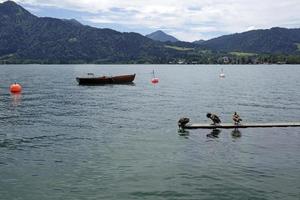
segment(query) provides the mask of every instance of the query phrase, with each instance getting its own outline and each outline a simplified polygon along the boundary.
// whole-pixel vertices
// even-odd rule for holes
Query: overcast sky
[[[137,32],[144,35],[157,30],[162,30],[184,41],[192,41],[202,39],[208,39],[226,34],[240,32],[255,29],[264,29],[274,27],[300,28],[300,0],[181,0],[96,0],[15,0],[21,5],[37,16],[45,16],[70,19],[74,18],[82,23],[102,28],[111,28],[123,32]]]

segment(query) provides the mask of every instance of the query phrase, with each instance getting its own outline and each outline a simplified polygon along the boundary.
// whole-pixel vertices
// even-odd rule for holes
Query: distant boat
[[[81,85],[95,85],[114,84],[129,84],[133,82],[136,74],[129,75],[111,76],[107,76],[95,77],[94,74],[90,73],[89,72],[87,77],[77,77],[76,79],[80,86]]]
[[[223,67],[221,70],[221,72],[219,76],[221,78],[225,78],[225,75],[223,71]]]

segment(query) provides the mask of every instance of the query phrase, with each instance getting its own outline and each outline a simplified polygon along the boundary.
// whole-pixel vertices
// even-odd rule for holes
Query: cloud
[[[299,0],[254,0],[250,1],[244,0],[186,0],[184,1],[174,0],[87,0],[17,0],[15,1],[31,8],[38,7],[40,13],[43,7],[81,12],[85,14],[81,18],[88,23],[107,25],[114,24],[114,27],[120,26],[124,27],[128,26],[128,30],[138,26],[140,30],[152,30],[161,29],[175,36],[182,40],[191,41],[195,39],[208,39],[216,36],[217,33],[221,34],[240,32],[257,28],[268,28],[276,26],[289,27],[300,27],[300,14],[299,16],[300,5]]]

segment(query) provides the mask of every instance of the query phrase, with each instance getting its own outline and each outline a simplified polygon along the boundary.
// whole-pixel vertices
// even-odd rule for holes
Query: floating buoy
[[[153,84],[157,84],[159,81],[159,79],[157,78],[152,78],[151,81]]]
[[[16,83],[15,83],[11,85],[10,88],[10,92],[13,93],[21,93],[22,89],[21,85]]]
[[[221,78],[225,78],[225,75],[223,71],[223,67],[221,70],[221,72],[219,76]]]
[[[221,78],[225,78],[225,74],[220,74],[219,77]]]
[[[153,77],[151,80],[151,81],[153,84],[157,84],[159,81],[159,80],[155,75],[154,69],[152,73]]]

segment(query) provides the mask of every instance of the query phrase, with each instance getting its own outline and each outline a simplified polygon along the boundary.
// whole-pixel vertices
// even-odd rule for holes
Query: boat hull
[[[76,79],[79,85],[97,85],[114,84],[128,84],[133,83],[133,82],[135,78],[135,74],[133,74],[131,75],[111,76],[110,77],[106,76],[98,77],[77,77]]]

